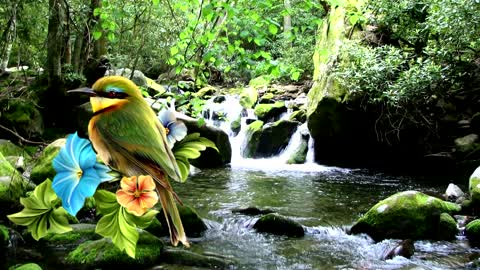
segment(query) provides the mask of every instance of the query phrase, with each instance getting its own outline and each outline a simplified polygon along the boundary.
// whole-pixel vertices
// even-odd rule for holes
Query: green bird
[[[98,79],[91,88],[83,88],[70,91],[71,92],[82,92],[90,95],[90,101],[94,113],[88,125],[89,138],[102,161],[127,176],[150,175],[155,181],[156,187],[169,229],[171,241],[175,247],[180,241],[184,246],[189,246],[175,201],[179,199],[172,189],[168,179],[180,181],[181,177],[175,158],[167,143],[166,133],[168,132],[159,121],[154,112],[143,98],[139,89],[132,81],[120,76],[109,76]]]

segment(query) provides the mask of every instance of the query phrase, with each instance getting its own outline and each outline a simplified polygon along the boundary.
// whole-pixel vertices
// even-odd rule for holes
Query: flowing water
[[[479,256],[480,250],[471,248],[463,236],[458,236],[456,241],[415,241],[416,252],[410,260],[399,256],[389,260],[381,260],[382,256],[397,244],[400,240],[386,240],[376,244],[366,235],[349,235],[345,232],[357,219],[379,201],[399,191],[415,190],[431,194],[439,195],[444,192],[448,183],[437,179],[417,179],[394,177],[377,174],[370,174],[360,170],[352,170],[327,167],[313,163],[313,143],[310,138],[306,164],[294,165],[285,164],[290,150],[295,148],[301,138],[301,133],[305,126],[300,126],[283,153],[270,159],[246,159],[241,156],[241,150],[245,143],[246,118],[255,118],[250,111],[243,111],[234,97],[227,97],[225,102],[218,104],[207,104],[205,114],[209,123],[222,128],[229,134],[232,147],[232,162],[230,168],[201,171],[189,177],[185,184],[175,184],[175,190],[185,203],[195,208],[200,215],[207,220],[209,228],[202,237],[191,239],[193,251],[218,254],[234,259],[237,263],[235,268],[242,269],[464,269],[466,263]],[[234,210],[251,206],[270,210],[299,222],[305,227],[306,235],[301,238],[293,238],[256,233],[252,226],[259,217],[242,215]],[[241,116],[241,130],[237,135],[229,129],[229,123]],[[214,120],[210,117],[216,112],[221,112],[224,121]]]
[[[192,239],[192,250],[200,252],[211,252],[236,259],[238,269],[420,269],[463,269],[466,263],[480,251],[469,247],[465,239],[459,236],[457,240],[452,242],[436,241],[415,241],[416,252],[411,259],[396,257],[391,260],[380,260],[383,254],[399,240],[387,240],[375,244],[369,237],[362,235],[353,236],[346,233],[347,228],[359,217],[377,202],[398,191],[416,190],[432,194],[440,194],[446,189],[446,183],[437,184],[428,180],[418,181],[378,175],[370,175],[360,171],[352,171],[316,166],[309,172],[306,167],[301,171],[284,164],[285,170],[260,170],[239,166],[228,169],[205,170],[190,177],[186,183],[175,185],[175,189],[185,203],[194,207],[200,215],[208,221],[209,228],[202,237]],[[303,225],[307,234],[301,238],[291,238],[257,233],[251,228],[258,217],[251,217],[237,213],[233,210],[251,206],[272,210],[284,216],[294,219]]]

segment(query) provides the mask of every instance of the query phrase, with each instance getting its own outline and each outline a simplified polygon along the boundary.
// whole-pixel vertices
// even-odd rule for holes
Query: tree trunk
[[[285,34],[289,34],[291,31],[292,27],[291,22],[291,18],[290,14],[291,6],[290,0],[284,0],[284,6],[287,11],[288,11],[285,16],[284,14],[283,23],[283,31]]]
[[[76,73],[81,73],[82,71],[81,65],[82,47],[84,39],[83,33],[77,33],[73,49],[72,63],[73,71]]]
[[[107,53],[106,46],[106,36],[104,31],[102,29],[102,34],[100,38],[99,39],[94,41],[93,51],[93,55],[92,55],[95,60],[99,59]],[[101,0],[92,0],[91,2],[92,14],[92,19],[98,23],[96,24],[101,23],[101,19],[100,16],[94,16],[93,13],[96,8],[101,8],[102,4]]]
[[[3,36],[3,45],[0,52],[0,72],[6,70],[9,60],[12,49],[16,34],[17,11],[19,3],[15,2],[11,8],[10,18],[4,31]]]

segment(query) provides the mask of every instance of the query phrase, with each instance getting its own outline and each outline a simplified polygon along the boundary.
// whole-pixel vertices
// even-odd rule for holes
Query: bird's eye
[[[107,97],[112,98],[116,98],[118,96],[116,92],[112,91],[110,91],[107,93]]]

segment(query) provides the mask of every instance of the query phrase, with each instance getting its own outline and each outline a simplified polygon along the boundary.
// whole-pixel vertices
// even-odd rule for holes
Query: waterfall
[[[202,114],[208,124],[221,128],[228,134],[232,150],[231,166],[234,167],[259,169],[260,170],[277,170],[320,171],[331,170],[330,167],[319,165],[314,162],[313,143],[313,139],[310,137],[306,122],[299,126],[292,136],[288,144],[284,150],[276,156],[268,158],[246,158],[242,157],[242,151],[247,143],[246,138],[246,133],[248,124],[257,119],[253,109],[245,109],[240,105],[238,96],[228,95],[213,97],[205,104]],[[288,161],[305,139],[308,144],[308,148],[306,160],[305,164],[287,164]],[[292,106],[287,106],[288,110],[282,115],[280,119],[288,119],[293,111]],[[237,122],[237,130],[232,129],[232,123]],[[285,101],[286,105],[291,104],[291,101]],[[238,131],[238,121],[240,127]]]

